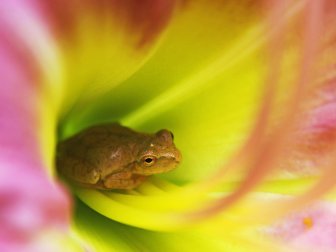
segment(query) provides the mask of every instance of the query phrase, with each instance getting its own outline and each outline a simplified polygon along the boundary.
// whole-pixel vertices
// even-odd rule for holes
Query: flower
[[[327,220],[334,215],[332,196],[322,210],[308,205],[330,191],[335,182],[332,167],[335,162],[332,154],[335,140],[334,69],[333,25],[335,6],[331,1],[270,1],[266,4],[259,1],[214,1],[209,4],[206,0],[190,1],[147,0],[143,1],[71,1],[13,0],[0,3],[1,63],[0,109],[1,171],[0,201],[5,203],[0,208],[1,219],[6,221],[6,231],[0,236],[0,246],[7,250],[26,247],[32,250],[43,249],[47,239],[49,246],[72,246],[80,249],[88,247],[99,251],[164,250],[256,251],[272,249],[313,247],[322,245],[319,237],[328,236],[323,245],[328,249],[334,248],[334,227]],[[155,177],[137,189],[126,193],[104,192],[73,187],[68,189],[77,196],[72,222],[69,218],[72,198],[54,172],[55,143],[94,123],[119,121],[128,126],[145,131],[154,131],[160,128],[169,128],[175,133],[177,146],[182,150],[184,161],[180,168],[173,172]],[[321,234],[327,225],[330,232]]]

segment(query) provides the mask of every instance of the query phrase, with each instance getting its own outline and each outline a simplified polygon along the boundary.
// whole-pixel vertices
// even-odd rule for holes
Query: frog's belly
[[[89,188],[102,190],[123,189],[133,189],[137,187],[142,183],[144,182],[147,177],[147,176],[138,175],[134,174],[136,175],[132,175],[132,177],[127,179],[111,179],[99,180],[96,184],[92,184],[76,182],[75,183],[83,187]]]
[[[103,181],[104,189],[131,189],[135,188],[141,184],[146,178],[146,176],[138,175],[135,174],[130,177],[131,178],[124,179],[120,179],[110,178],[106,179]]]

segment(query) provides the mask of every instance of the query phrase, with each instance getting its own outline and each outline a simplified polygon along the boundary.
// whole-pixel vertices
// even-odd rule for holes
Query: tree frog
[[[97,189],[105,190],[116,189],[132,189],[140,185],[149,175],[162,173],[170,171],[176,167],[181,161],[181,153],[176,147],[173,141],[173,134],[169,131],[165,129],[159,131],[154,134],[140,133],[116,123],[111,123],[91,127],[84,130],[66,140],[59,143],[57,147],[57,157],[56,164],[58,172],[70,181],[81,186]]]

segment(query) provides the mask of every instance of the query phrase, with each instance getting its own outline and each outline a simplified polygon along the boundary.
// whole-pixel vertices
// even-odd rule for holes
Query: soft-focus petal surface
[[[332,157],[335,120],[331,115],[334,111],[333,83],[323,77],[334,73],[331,45],[334,35],[329,25],[335,23],[329,2],[299,1],[288,2],[230,1],[166,1],[162,0],[130,1],[69,1],[15,0],[0,4],[1,59],[1,112],[1,140],[6,144],[0,160],[9,168],[3,174],[4,188],[19,192],[26,210],[34,204],[39,207],[36,216],[27,217],[31,222],[27,230],[38,230],[66,225],[70,206],[63,191],[47,180],[46,172],[53,173],[53,163],[56,126],[61,140],[89,125],[104,121],[117,121],[140,130],[153,131],[162,128],[171,128],[185,160],[177,171],[154,178],[137,189],[126,193],[108,192],[73,188],[74,193],[98,214],[78,201],[73,228],[98,251],[158,250],[163,247],[173,251],[197,249],[216,251],[222,250],[247,251],[280,250],[283,242],[273,243],[255,230],[262,224],[266,225],[289,210],[300,208],[313,199],[318,198],[335,184],[332,167],[336,160]],[[253,195],[244,200],[241,198],[254,190],[304,195],[285,201],[270,197],[260,198]],[[328,248],[332,248],[333,230],[325,240]],[[287,231],[279,225],[274,228],[284,238]],[[327,219],[334,215],[329,209],[322,215]],[[303,233],[299,230],[293,233],[294,241]],[[322,90],[314,98],[310,90]],[[314,234],[316,239],[312,240],[315,245],[322,241]],[[192,183],[186,186],[176,186],[165,179],[181,185]],[[308,217],[303,224],[312,225]],[[22,177],[17,176],[28,171],[29,175]],[[12,198],[4,194],[4,202]],[[26,227],[16,227],[14,233]],[[50,207],[55,206],[50,218]],[[317,220],[320,215],[312,210]],[[181,249],[182,241],[188,245]],[[285,219],[282,223],[294,223]],[[33,191],[28,196],[26,189]],[[276,173],[269,172],[278,168]]]
[[[1,168],[0,175],[0,218],[1,222],[0,241],[0,251],[38,251],[42,243],[41,236],[49,232],[50,250],[58,247],[57,242],[53,241],[56,236],[63,237],[64,245],[68,242],[72,243],[67,236],[71,206],[68,196],[64,189],[50,180],[48,173],[51,168],[51,162],[47,160],[47,156],[42,147],[46,138],[52,141],[54,133],[43,134],[48,126],[47,118],[53,120],[52,116],[46,115],[50,104],[43,92],[40,70],[42,62],[47,63],[49,54],[40,59],[30,38],[25,30],[25,26],[31,28],[31,32],[37,31],[36,35],[40,36],[37,44],[45,42],[48,38],[47,34],[42,34],[39,26],[32,26],[40,21],[29,6],[15,1],[0,3],[0,74],[1,78],[0,91],[0,164]],[[17,22],[12,21],[14,16],[20,16]]]
[[[269,39],[273,39],[274,33],[268,31],[265,24],[267,11],[259,5],[243,1],[239,6],[231,2],[208,5],[203,0],[188,3],[177,11],[156,51],[152,53],[150,58],[128,79],[114,88],[97,103],[79,113],[75,110],[64,123],[63,136],[67,136],[90,124],[103,121],[120,121],[127,125],[143,130],[152,131],[165,127],[172,129],[176,137],[176,142],[184,154],[184,163],[179,169],[162,177],[179,183],[202,180],[220,167],[224,159],[228,157],[246,140],[255,120],[255,116],[263,96],[265,68],[265,47]],[[191,188],[189,192],[165,195],[155,183],[148,183],[134,192],[135,196],[121,195],[114,193],[103,193],[86,190],[76,190],[77,195],[91,207],[109,218],[134,226],[156,230],[177,229],[185,220],[180,220],[174,215],[174,211],[188,211],[194,208],[201,208],[205,201],[196,202],[203,198],[200,188]],[[316,43],[301,42],[305,37],[308,42],[314,34],[309,31],[318,24],[315,17],[299,37],[288,36],[283,47],[289,51],[283,56],[284,65],[273,65],[279,68],[278,74],[285,73],[276,84],[281,92],[273,97],[276,105],[283,104],[295,105],[295,111],[299,111],[298,97],[305,97],[306,90],[302,91],[301,86],[307,85],[307,69],[312,67],[309,62],[313,59]],[[274,157],[286,142],[280,139],[290,131],[290,123],[281,122],[281,118],[292,120],[294,112],[278,106],[272,117],[279,126],[285,125],[285,129],[274,134],[277,139],[275,145],[267,139],[264,133],[259,137],[266,140],[266,144],[261,140],[254,141],[256,149],[250,152],[250,156],[257,155],[256,162],[266,162],[264,170],[271,166]],[[252,212],[229,209],[226,215],[233,218],[226,233],[233,234],[238,226],[242,232],[254,218],[261,222],[262,215],[252,201],[239,207],[253,210]],[[291,32],[300,28],[295,19],[306,12],[306,5],[302,0],[284,7],[285,8],[276,13],[282,19],[284,24],[275,22],[275,34],[283,26],[294,23]],[[238,163],[234,173],[228,176],[225,180],[234,181],[246,170],[241,170]],[[271,180],[268,189],[281,191],[276,181]],[[270,159],[264,158],[264,150],[270,150]],[[227,191],[233,190],[237,184],[226,186]],[[290,183],[303,186],[302,181],[297,180]],[[267,125],[263,130],[273,130],[274,126]],[[302,43],[305,57],[300,58]],[[251,181],[258,181],[258,176],[251,176]],[[226,244],[234,241],[230,235]],[[297,80],[299,85],[288,86]],[[151,203],[151,196],[159,194]],[[195,25],[195,20],[199,20],[201,25]],[[265,207],[264,214],[271,210]],[[232,197],[233,201],[241,196],[237,194],[236,198]],[[308,63],[301,66],[302,60]],[[222,12],[227,14],[223,19]],[[253,239],[257,240],[256,236],[252,235]],[[266,218],[273,219],[271,215]]]
[[[334,251],[336,246],[336,241],[335,237],[336,231],[336,208],[334,203],[322,203],[311,206],[304,210],[297,213],[293,213],[277,223],[266,231],[270,235],[279,241],[288,243],[295,249],[302,251],[302,250],[307,251]]]

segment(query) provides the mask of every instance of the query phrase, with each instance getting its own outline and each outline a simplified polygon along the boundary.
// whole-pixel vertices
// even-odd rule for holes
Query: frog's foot
[[[132,173],[129,177],[125,178],[124,179],[122,175],[121,178],[118,178],[118,176],[113,176],[116,174],[113,174],[105,179],[103,182],[105,189],[133,189],[137,187],[142,183],[143,183],[146,178],[146,176],[139,175],[135,174],[132,175]]]

